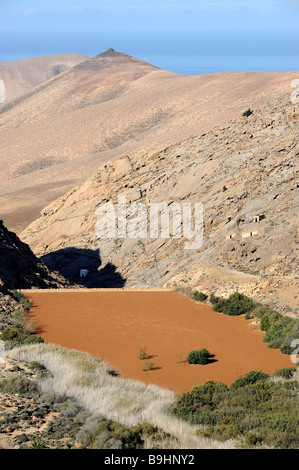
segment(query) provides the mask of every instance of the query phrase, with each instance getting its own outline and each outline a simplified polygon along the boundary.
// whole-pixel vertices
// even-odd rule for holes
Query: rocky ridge
[[[0,221],[0,288],[4,293],[16,289],[45,288],[51,288],[66,287],[72,284],[67,280],[58,272],[51,272],[43,262],[42,262],[34,255],[29,246],[22,242],[14,233],[7,230],[2,221]]]
[[[36,288],[47,288],[70,287],[74,285],[58,272],[50,271],[45,264],[34,255],[29,246],[22,242],[14,233],[7,230],[7,229],[0,220],[0,325],[6,325],[8,320],[16,309],[20,307],[19,303],[12,295],[12,290]]]

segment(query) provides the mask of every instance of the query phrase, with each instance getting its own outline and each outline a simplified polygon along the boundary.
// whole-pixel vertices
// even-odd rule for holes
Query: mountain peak
[[[131,57],[126,54],[116,51],[112,48],[108,48],[107,50],[101,53],[96,55],[95,58],[106,57],[124,56]]]

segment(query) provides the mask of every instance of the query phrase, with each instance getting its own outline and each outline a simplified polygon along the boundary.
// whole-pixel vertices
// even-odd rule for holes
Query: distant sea
[[[149,63],[172,72],[187,75],[192,75],[213,73],[246,71],[251,72],[268,72],[299,71],[299,55],[262,55],[260,56],[254,55],[166,55],[162,54],[158,55],[153,55],[131,54],[134,56]],[[19,54],[15,56],[11,54],[0,54],[0,62],[10,61],[24,59],[35,55],[31,55]],[[44,55],[41,53],[38,55]]]
[[[169,71],[181,74],[191,75],[226,72],[237,72],[241,71],[256,72],[268,72],[299,71],[299,55],[295,56],[276,56],[272,55],[260,56],[247,56],[231,55],[227,56],[221,55],[198,55],[194,56],[188,55],[184,56],[180,55],[148,55],[140,56],[138,58]]]

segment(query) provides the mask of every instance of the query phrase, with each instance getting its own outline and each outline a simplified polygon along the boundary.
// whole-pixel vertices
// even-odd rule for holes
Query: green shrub
[[[249,313],[255,308],[255,302],[243,294],[236,292],[230,295],[227,299],[221,299],[214,305],[213,309],[218,312],[221,312],[225,314],[234,316]]]
[[[33,449],[45,449],[47,448],[44,442],[41,438],[37,437],[35,437],[30,447],[28,448]]]
[[[197,289],[193,294],[193,299],[197,301],[201,301],[204,302],[208,297],[207,295],[202,292],[198,292]]]
[[[267,374],[261,371],[251,371],[248,373],[243,377],[238,378],[235,382],[232,383],[231,388],[232,389],[243,387],[246,385],[253,384],[260,380],[267,380],[270,376]]]
[[[152,361],[145,361],[142,367],[142,371],[148,371],[153,370],[155,363]]]
[[[0,338],[4,341],[9,341],[15,345],[18,344],[27,344],[25,345],[31,344],[42,343],[45,341],[40,337],[31,335],[26,332],[23,331],[20,327],[16,326],[15,326],[11,328],[7,328],[3,330]]]
[[[254,317],[254,316],[251,312],[247,312],[245,315],[245,319],[247,320],[255,318]]]
[[[14,290],[13,293],[14,298],[27,310],[31,310],[30,309],[34,303],[28,300],[20,291]]]
[[[7,328],[3,330],[1,336],[1,340],[6,341],[11,341],[16,340],[19,338],[20,334],[20,332],[18,328],[14,327],[12,328]]]
[[[204,365],[208,363],[211,356],[210,352],[207,349],[203,348],[202,349],[196,350],[191,351],[188,355],[187,358],[187,362],[190,364],[197,364]]]
[[[278,349],[284,354],[290,355],[294,349],[291,346],[291,342],[299,337],[299,331],[298,320],[290,317],[284,316],[273,310],[267,306],[259,306],[251,312],[260,320],[260,329],[266,333],[263,339],[264,342],[268,343],[268,347]]]
[[[139,348],[139,352],[138,357],[140,360],[145,360],[147,356],[146,347],[142,347],[144,348]]]
[[[274,377],[281,377],[287,380],[288,380],[293,377],[293,376],[296,371],[296,367],[291,367],[287,368],[283,368],[276,371],[273,374]]]
[[[134,432],[137,433],[143,437],[141,438],[149,438],[153,441],[155,441],[162,440],[171,436],[170,434],[165,432],[156,426],[154,426],[148,423],[140,423],[142,424],[138,424],[133,427]]]
[[[220,382],[208,381],[202,385],[195,387],[191,391],[180,396],[172,410],[172,414],[181,417],[194,424],[215,424],[222,420],[222,414],[219,412],[215,412],[224,394],[228,391],[228,387],[224,383]]]
[[[279,349],[282,354],[291,355],[293,351],[293,348],[290,346],[286,344],[282,344]]]
[[[245,434],[245,439],[244,439],[246,444],[251,447],[254,446],[258,445],[262,443],[263,439],[260,435],[253,433],[249,432]]]
[[[28,364],[31,369],[43,370],[45,369],[43,365],[40,363],[36,361],[32,361]]]
[[[251,299],[242,294],[235,292],[237,293],[232,294],[226,299],[220,299],[211,294],[210,301],[214,304],[213,309],[218,312],[221,312],[228,315],[239,315],[244,314],[247,319],[255,317],[260,320],[260,329],[266,333],[262,340],[268,344],[268,347],[278,349],[284,354],[290,355],[293,351],[291,345],[292,341],[299,337],[299,324],[298,320],[290,317],[284,316],[267,306],[258,305]]]
[[[218,301],[219,303],[220,298],[219,300],[219,297],[216,297],[214,293],[211,293],[209,297],[209,302],[214,305],[215,303],[216,305]]]
[[[238,427],[233,424],[228,424],[226,425],[222,424],[218,424],[215,426],[209,426],[207,427],[203,430],[201,429],[196,432],[196,434],[202,437],[206,437],[218,440],[219,441],[224,441],[237,438],[240,434],[240,431]]]
[[[35,391],[36,385],[28,379],[19,375],[15,375],[6,379],[0,379],[0,391],[4,393],[9,393],[13,394],[18,393],[22,394],[27,393],[34,391]]]
[[[147,423],[139,424],[129,427],[114,421],[106,420],[100,417],[89,417],[75,438],[86,447],[92,449],[142,449],[144,446],[144,440],[149,437],[152,441],[166,438],[170,435],[156,427]]]
[[[253,446],[259,444],[280,448],[297,448],[299,444],[298,434],[299,418],[298,414],[299,400],[299,381],[272,381],[260,371],[253,371],[240,380],[236,381],[235,385],[229,388],[223,383],[210,381],[193,389],[189,392],[180,396],[172,409],[171,413],[191,423],[205,426],[204,430],[200,429],[199,434],[219,440],[238,436],[243,437],[246,446]]]

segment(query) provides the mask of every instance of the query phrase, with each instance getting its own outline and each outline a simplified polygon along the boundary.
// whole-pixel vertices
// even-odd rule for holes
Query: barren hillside
[[[143,152],[131,158],[127,157],[103,165],[100,170],[81,186],[75,188],[44,209],[41,217],[27,228],[21,236],[48,265],[72,275],[72,261],[63,255],[69,253],[69,246],[74,248],[74,274],[77,269],[78,255],[85,250],[94,251],[94,258],[101,258],[101,273],[106,264],[117,269],[128,286],[145,287],[190,287],[226,295],[237,290],[285,311],[298,313],[298,281],[296,275],[296,259],[298,255],[298,165],[298,110],[291,104],[289,93],[274,101],[240,114],[238,118],[199,136],[190,138],[156,153]],[[144,203],[147,209],[152,202],[165,202],[169,205],[174,202],[202,202],[204,209],[204,234],[202,248],[185,250],[185,238],[131,238],[99,239],[95,232],[96,223],[99,219],[95,212],[99,204],[111,202],[116,206],[119,195],[125,195],[128,203],[135,201]],[[92,276],[93,285],[102,285],[94,272]]]
[[[273,99],[290,89],[291,80],[296,77],[296,73],[227,73],[192,76],[177,75],[113,50],[109,50],[104,53],[87,60],[42,84],[16,101],[3,106],[0,112],[0,136],[1,148],[0,171],[0,196],[1,216],[8,227],[18,232],[40,215],[41,208],[89,177],[103,162],[116,159],[123,155],[130,156],[148,150],[152,152],[195,135],[208,131],[212,128],[238,116],[247,107],[255,107],[268,99]]]
[[[4,81],[5,87],[5,102],[10,102],[17,99],[35,87],[57,75],[82,62],[88,59],[88,57],[81,54],[74,53],[56,54],[55,55],[43,56],[8,62],[0,62],[0,79]]]

